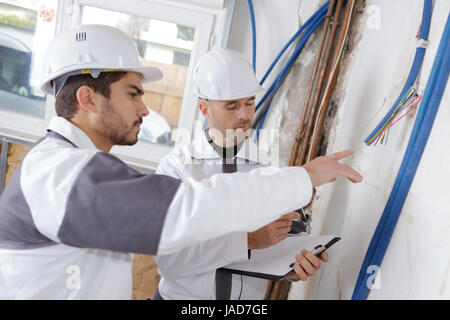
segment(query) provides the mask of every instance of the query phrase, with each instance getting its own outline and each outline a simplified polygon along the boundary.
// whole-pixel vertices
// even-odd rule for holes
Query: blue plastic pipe
[[[399,184],[394,184],[394,186],[383,213],[373,236],[361,268],[353,295],[355,297],[358,288],[365,286],[365,275],[367,279],[367,267],[372,264],[370,262],[373,257],[373,254],[380,240],[388,216],[398,188]],[[399,97],[385,117],[369,136],[365,140],[366,143],[381,129],[382,125],[386,122],[405,93],[414,83],[420,70],[423,60],[425,49],[423,48],[417,48],[414,62],[405,85],[400,96]],[[420,39],[428,39],[429,27],[431,22],[432,8],[432,0],[424,0],[424,5],[422,17],[422,21],[420,35]],[[412,131],[410,140],[412,144],[415,142],[414,131]],[[403,173],[400,170],[398,178],[401,178]],[[416,123],[421,124],[419,118],[416,118]],[[422,102],[422,106],[425,106],[425,98]],[[405,157],[407,156],[405,152]]]
[[[295,60],[298,56],[306,43],[316,28],[324,21],[325,15],[319,17],[305,33],[301,38],[294,52],[290,58],[288,62],[281,72],[277,77],[273,84],[266,94],[264,98],[260,102],[260,104],[266,100],[267,96],[271,95],[266,107],[260,120],[258,126],[256,136],[257,140],[259,136],[259,132],[263,125],[266,117],[270,108],[271,103],[273,98],[275,94],[278,90],[281,84]]]
[[[270,96],[269,100],[258,124],[255,140],[257,140],[259,136],[259,132],[263,125],[266,117],[270,108],[270,105],[275,94],[281,85],[285,77],[308,40],[313,33],[317,28],[323,21],[325,17],[328,8],[326,6],[324,10],[320,9],[314,16],[315,16],[310,25],[305,32],[301,37],[293,53],[287,63],[270,87],[262,99],[257,105],[256,110],[262,105],[266,99]]]
[[[394,104],[387,114],[365,140],[365,144],[372,145],[369,142],[380,130],[383,126],[388,120],[400,102],[402,98],[406,93],[414,84],[416,80],[422,65],[425,53],[426,48],[417,48],[416,51],[414,61],[408,77],[404,86],[399,96]],[[424,0],[424,5],[422,17],[422,22],[420,30],[419,39],[428,40],[430,25],[431,21],[432,7],[432,0]]]
[[[380,266],[390,241],[400,214],[409,191],[422,156],[430,133],[447,84],[450,70],[450,45],[449,41],[450,33],[450,14],[447,21],[437,54],[432,68],[419,112],[398,174],[392,191],[374,235],[372,239],[361,268],[352,298],[357,300],[366,299],[370,291],[367,281],[370,278],[366,271],[369,266]]]
[[[256,27],[254,11],[252,0],[248,0],[248,4],[249,8],[251,21],[252,33],[252,65],[255,72],[256,72]]]
[[[311,24],[314,26],[318,20],[323,21],[327,11],[329,2],[327,2],[325,7],[320,8],[308,21],[304,24],[288,42],[289,45],[286,45],[282,50],[269,68],[265,75],[263,79],[260,83],[262,84],[278,61],[281,56],[289,46],[297,37],[301,32]],[[292,59],[295,54],[295,50],[290,59],[274,81],[269,88],[266,93],[256,107],[257,111],[272,92],[275,88],[278,77],[287,69],[289,68],[289,63]],[[305,36],[309,29],[309,27],[302,36],[301,39]],[[302,41],[300,38],[299,43]],[[298,48],[299,44],[295,47]]]
[[[318,11],[305,22],[291,38],[281,50],[268,69],[263,77],[260,82],[261,86],[265,81],[277,63],[278,61],[284,53],[298,37],[303,31],[305,28],[309,26],[311,22],[312,22],[319,16],[327,12],[329,4],[328,0]]]

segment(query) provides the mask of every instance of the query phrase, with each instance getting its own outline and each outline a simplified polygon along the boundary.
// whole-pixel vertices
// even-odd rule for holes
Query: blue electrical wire
[[[325,12],[323,15],[318,17],[313,23],[311,27],[306,30],[305,34],[301,38],[294,52],[286,65],[276,79],[266,94],[263,98],[259,103],[257,107],[261,106],[261,105],[266,99],[270,93],[270,98],[263,113],[258,125],[255,140],[259,139],[259,132],[263,125],[266,117],[270,108],[272,100],[282,83],[285,77],[292,66],[295,60],[298,56],[309,38],[315,30],[323,21],[325,17]]]
[[[324,16],[314,22],[310,30],[309,28],[303,37],[300,39],[299,44],[291,57],[286,65],[281,72],[277,77],[273,84],[266,94],[266,96],[259,102],[262,103],[266,99],[269,94],[271,94],[270,100],[269,100],[261,118],[259,122],[256,134],[256,140],[259,136],[259,132],[263,125],[271,104],[274,96],[292,65],[295,60],[298,56],[301,51],[309,38],[320,23],[324,20]]]
[[[322,12],[324,14],[315,16],[315,18],[312,23],[312,28],[308,28],[302,36],[293,53],[288,61],[285,66],[276,78],[263,97],[256,107],[257,111],[265,101],[273,92],[277,90],[277,86],[280,84],[280,80],[286,73],[291,66],[294,61],[297,57],[309,37],[312,33],[323,20],[326,14]]]
[[[403,88],[399,96],[394,104],[390,110],[373,131],[368,135],[364,141],[367,145],[371,145],[373,142],[370,142],[388,120],[390,116],[394,111],[401,99],[405,94],[414,84],[417,78],[419,72],[422,66],[423,61],[426,49],[418,47],[416,51],[415,57],[409,75]],[[431,19],[432,5],[432,0],[424,0],[424,6],[422,18],[422,22],[420,30],[419,39],[428,40]]]
[[[272,84],[268,90],[265,95],[256,107],[257,111],[259,108],[270,95],[270,98],[263,113],[258,125],[256,134],[255,141],[258,139],[260,130],[264,123],[266,117],[270,108],[270,105],[274,96],[288,72],[308,40],[312,34],[323,21],[325,18],[328,8],[328,2],[326,8],[325,6],[319,9],[312,17],[311,24],[307,29],[300,39],[296,47],[294,52],[280,73]]]
[[[305,22],[291,38],[282,49],[272,63],[263,77],[260,82],[261,86],[265,81],[277,63],[280,58],[284,53],[290,46],[298,37],[307,26],[316,19],[316,17],[324,13],[323,12],[327,12],[329,4],[328,0],[318,11]]]
[[[256,27],[255,18],[252,0],[248,0],[248,4],[249,8],[251,21],[252,33],[252,51],[253,49],[252,56],[252,65],[255,72],[256,72]]]
[[[370,291],[367,282],[369,277],[366,271],[368,266],[373,265],[380,266],[388,246],[404,204],[422,156],[447,84],[450,71],[450,15],[448,15],[447,21],[427,84],[422,104],[420,109],[411,134],[410,140],[392,191],[363,262],[353,294],[352,299],[366,299]]]
[[[263,84],[263,83],[281,56],[292,43],[298,36],[302,31],[312,23],[314,24],[317,20],[325,16],[328,9],[329,1],[323,6],[301,27],[299,29],[294,36],[290,39],[288,43],[282,50],[269,68],[265,75],[259,84]],[[269,88],[266,93],[258,104],[255,110],[258,110],[267,98],[272,92],[276,86],[276,79]],[[288,61],[284,68],[280,73],[280,75],[289,63]],[[302,37],[306,34],[306,30],[302,36]]]

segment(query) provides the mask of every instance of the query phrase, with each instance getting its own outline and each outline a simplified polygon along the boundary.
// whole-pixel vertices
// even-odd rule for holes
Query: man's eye
[[[227,106],[227,108],[228,110],[232,110],[236,109],[236,105],[231,105]]]
[[[133,98],[137,97],[137,93],[130,93],[130,96]]]

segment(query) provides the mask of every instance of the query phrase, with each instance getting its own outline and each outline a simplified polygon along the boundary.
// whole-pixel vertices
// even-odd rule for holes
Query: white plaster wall
[[[269,66],[280,50],[295,32],[297,31],[299,24],[297,13],[300,0],[281,0],[277,1],[269,0],[253,0],[254,12],[255,13],[257,41],[256,64],[257,65],[256,72],[257,78],[261,79]],[[228,47],[240,51],[251,63],[252,59],[252,43],[251,22],[247,0],[236,0],[236,6],[228,42]],[[271,82],[269,77],[267,83]],[[281,63],[287,59],[280,61]],[[272,71],[277,73],[277,70]]]
[[[328,147],[328,153],[350,148],[355,150],[355,155],[346,162],[359,170],[364,176],[364,182],[359,185],[353,185],[344,180],[319,188],[313,205],[314,217],[314,234],[337,234],[343,238],[340,244],[330,252],[330,261],[309,282],[296,284],[291,288],[290,299],[347,299],[351,297],[360,267],[369,243],[388,198],[406,148],[415,118],[403,120],[391,131],[388,146],[366,147],[362,142],[395,101],[408,75],[415,51],[415,38],[421,18],[423,2],[418,0],[387,1],[383,0],[369,0],[366,4],[379,6],[381,14],[381,29],[364,29],[359,47],[355,55],[352,69],[348,70],[337,91],[340,100]],[[427,146],[401,215],[381,267],[380,289],[372,290],[369,299],[450,299],[450,234],[450,211],[447,187],[450,176],[450,153],[447,148],[450,131],[448,124],[450,113],[450,87],[448,85]],[[428,48],[419,82],[419,92],[423,93],[450,7],[450,3],[445,0],[436,0],[435,4]]]
[[[352,54],[344,59],[345,73],[339,78],[333,101],[338,102],[338,110],[329,134],[328,153],[350,148],[355,150],[355,155],[347,161],[364,175],[364,183],[353,185],[343,180],[318,188],[313,205],[313,234],[336,234],[343,238],[330,252],[330,261],[308,282],[293,284],[289,299],[350,299],[361,264],[371,238],[388,198],[407,145],[414,119],[402,119],[390,133],[388,146],[366,147],[363,141],[396,100],[409,72],[415,54],[415,39],[421,19],[423,0],[367,0],[367,7],[376,6],[381,14],[380,29],[368,28],[365,22],[371,11],[365,11],[352,32],[358,39]],[[450,119],[450,90],[448,86],[418,171],[381,268],[381,289],[371,291],[369,299],[431,299],[450,298],[450,207],[446,202],[448,181],[450,177],[450,152],[447,147],[450,127],[446,125]],[[257,76],[261,78],[268,66],[284,44],[297,29],[324,1],[285,0],[281,1],[254,0],[258,36],[257,53]],[[309,77],[320,37],[320,30],[300,57],[275,101],[265,127],[279,129],[280,156],[287,161],[304,102]],[[419,91],[423,93],[450,7],[449,0],[436,0],[430,34],[430,43],[419,79]],[[246,0],[238,0],[230,36],[229,47],[239,50],[251,60],[251,31]],[[276,143],[268,141],[263,147],[274,147]],[[265,86],[271,83],[270,78]]]

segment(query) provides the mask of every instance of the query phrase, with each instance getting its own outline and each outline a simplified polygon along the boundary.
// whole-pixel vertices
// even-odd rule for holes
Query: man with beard
[[[248,172],[257,168],[277,165],[278,158],[273,160],[248,137],[250,132],[255,110],[255,96],[263,90],[259,84],[251,66],[240,53],[230,49],[215,48],[200,58],[194,70],[194,89],[198,98],[198,107],[208,121],[209,127],[195,137],[192,144],[175,149],[160,162],[157,173],[167,175],[184,180],[194,179],[200,181],[220,173]],[[155,258],[161,278],[155,299],[263,299],[267,285],[267,280],[239,275],[232,275],[219,269],[233,262],[240,262],[251,258],[251,250],[268,248],[278,243],[287,237],[294,219],[301,217],[297,211],[287,213],[277,220],[253,232],[236,232],[208,241],[187,247],[177,252],[167,255],[159,255]],[[323,253],[319,258],[308,252],[299,252],[296,257],[297,261],[295,267],[297,279],[305,280],[320,268],[320,260],[327,261],[327,254]],[[270,197],[262,201],[262,206],[271,201]],[[340,156],[348,156],[352,152],[344,152]],[[217,211],[213,209],[210,213],[214,217]],[[259,187],[252,191],[258,195]],[[242,215],[247,214],[242,207]]]
[[[336,159],[325,159],[326,170],[319,169],[325,164],[319,161],[308,169],[296,168],[278,169],[270,175],[264,175],[259,170],[200,181],[183,181],[162,175],[144,175],[132,169],[109,152],[114,145],[132,145],[136,143],[142,120],[149,112],[142,100],[143,84],[161,79],[162,73],[159,69],[141,66],[138,52],[132,40],[124,33],[114,28],[98,25],[84,25],[56,35],[46,53],[44,91],[56,96],[55,108],[58,116],[50,120],[47,134],[31,149],[13,175],[0,200],[0,299],[130,299],[132,290],[132,253],[169,254],[190,245],[216,238],[237,231],[253,231],[310,201],[313,186],[333,180],[339,175],[347,176],[356,182],[361,176],[349,167],[338,163]],[[270,196],[274,200],[261,209],[258,204]],[[257,186],[260,190],[257,195],[252,192]]]

